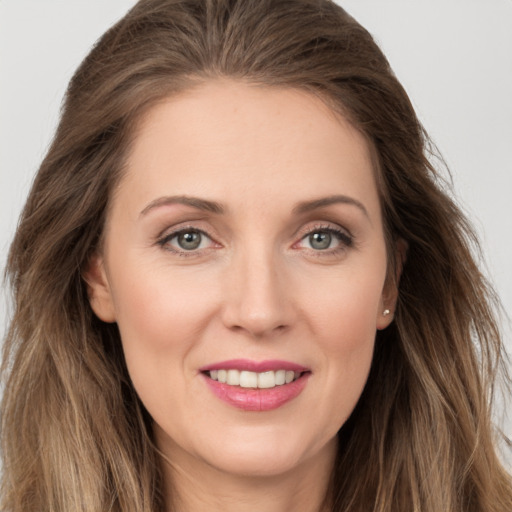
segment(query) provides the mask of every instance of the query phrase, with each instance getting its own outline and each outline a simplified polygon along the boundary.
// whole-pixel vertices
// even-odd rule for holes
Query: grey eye
[[[158,242],[162,247],[181,254],[184,255],[187,253],[200,253],[202,250],[214,247],[215,244],[211,238],[205,233],[202,230],[190,227],[172,233],[164,237]]]
[[[317,231],[309,235],[309,243],[312,248],[318,250],[323,250],[328,249],[331,245],[332,240],[332,236],[329,232],[323,231]]]
[[[192,231],[184,232],[177,235],[176,238],[177,243],[180,248],[187,251],[194,250],[200,247],[202,240],[202,235],[200,232]]]

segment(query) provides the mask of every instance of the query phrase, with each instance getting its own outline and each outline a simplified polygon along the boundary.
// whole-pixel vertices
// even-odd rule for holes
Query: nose
[[[288,279],[286,270],[278,255],[260,248],[252,251],[248,250],[242,254],[235,256],[226,270],[226,274],[224,282],[225,298],[222,314],[223,324],[231,330],[243,332],[254,338],[262,338],[271,337],[290,328],[295,319],[295,308],[291,299],[290,283]]]

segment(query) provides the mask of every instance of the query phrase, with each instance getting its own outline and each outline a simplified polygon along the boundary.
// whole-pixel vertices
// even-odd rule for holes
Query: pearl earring
[[[383,316],[386,316],[390,314],[390,310],[389,309],[385,309],[383,312]]]

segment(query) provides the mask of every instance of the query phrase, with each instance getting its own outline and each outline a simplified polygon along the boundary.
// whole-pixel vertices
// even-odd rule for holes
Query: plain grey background
[[[495,285],[503,301],[507,314],[512,315],[512,155],[512,0],[339,0],[338,2],[374,35],[409,94],[422,121],[438,146],[452,171],[457,199],[474,223],[482,240],[486,261],[484,270]],[[135,0],[0,0],[0,268],[4,268],[7,250],[32,179],[50,141],[57,122],[60,103],[68,80],[95,40],[134,4]],[[4,330],[8,316],[8,303],[4,288],[0,300],[0,332]],[[506,343],[510,352],[512,348],[510,329],[504,320]],[[512,420],[505,421],[505,431],[512,434]]]

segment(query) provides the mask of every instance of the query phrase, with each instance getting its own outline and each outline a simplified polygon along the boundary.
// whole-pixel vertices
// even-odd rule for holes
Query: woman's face
[[[208,465],[222,471],[247,475],[276,475],[333,455],[336,434],[351,413],[362,392],[370,367],[376,330],[386,327],[391,319],[382,312],[393,307],[396,291],[386,284],[387,259],[379,201],[368,144],[356,130],[312,95],[294,90],[263,87],[231,81],[213,81],[160,103],[149,111],[140,124],[129,158],[126,173],[113,197],[106,228],[104,251],[93,259],[87,275],[92,305],[100,319],[118,324],[128,369],[135,389],[154,420],[156,440],[161,450],[174,462]]]

